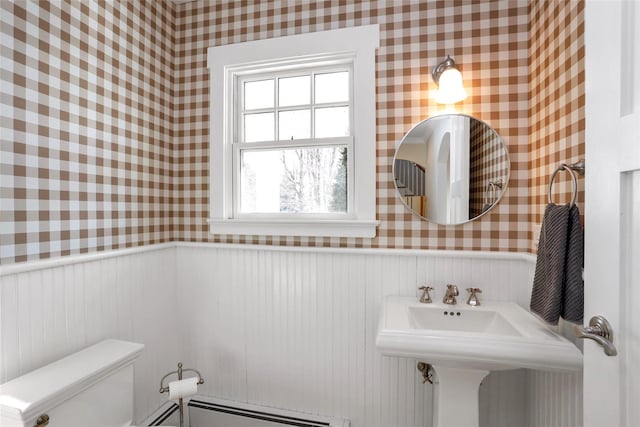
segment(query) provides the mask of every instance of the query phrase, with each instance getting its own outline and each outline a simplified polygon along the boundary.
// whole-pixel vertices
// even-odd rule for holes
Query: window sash
[[[349,136],[353,136],[354,113],[353,108],[353,64],[349,62],[336,65],[324,65],[312,64],[289,70],[277,72],[259,72],[247,74],[235,74],[235,80],[234,91],[235,105],[233,121],[233,143],[245,143],[245,114],[274,113],[273,134],[276,140],[284,141],[278,136],[279,126],[278,112],[309,110],[311,115],[310,132],[311,139],[315,136],[315,110],[322,108],[341,107],[349,107]],[[336,72],[348,72],[349,78],[348,97],[347,101],[315,103],[315,76]],[[279,79],[283,78],[303,76],[310,75],[310,103],[291,106],[279,106]],[[274,108],[267,108],[245,109],[245,84],[264,80],[274,80]]]
[[[243,219],[278,218],[295,218],[348,219],[355,218],[354,209],[354,181],[353,177],[354,163],[354,137],[341,137],[314,139],[276,141],[248,143],[234,143],[232,147],[233,168],[233,218]],[[250,151],[326,147],[332,146],[345,146],[347,150],[347,211],[343,213],[286,213],[281,212],[275,213],[241,213],[241,174],[242,151]]]
[[[324,65],[312,64],[280,72],[260,72],[245,74],[235,74],[234,97],[237,101],[233,110],[234,116],[231,120],[233,124],[233,135],[231,144],[232,154],[232,217],[239,219],[307,219],[355,219],[354,204],[355,185],[354,180],[354,128],[353,91],[354,81],[353,64],[349,62],[336,65]],[[347,147],[347,211],[343,213],[291,213],[287,212],[269,213],[241,213],[241,199],[242,155],[243,151],[287,149],[338,146]],[[349,136],[315,138],[316,130],[315,110],[333,107],[348,107]],[[315,103],[315,75],[348,71],[348,97],[347,101]],[[310,103],[279,107],[279,79],[310,75]],[[279,139],[279,112],[310,110],[310,138],[292,139]],[[273,129],[275,140],[245,142],[245,114],[256,114],[259,113],[274,113]],[[263,108],[245,109],[245,83],[267,80],[274,80],[273,90],[274,103],[272,108]]]

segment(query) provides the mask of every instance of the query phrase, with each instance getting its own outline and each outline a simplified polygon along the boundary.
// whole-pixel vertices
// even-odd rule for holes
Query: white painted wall
[[[181,302],[184,312],[190,312],[185,339],[186,360],[200,369],[206,380],[201,392],[212,396],[350,419],[354,427],[431,426],[431,386],[422,384],[412,360],[383,357],[375,350],[375,337],[382,300],[385,295],[415,296],[417,287],[426,283],[436,287],[435,298],[442,298],[445,285],[451,281],[462,289],[472,286],[483,288],[483,298],[506,300],[528,299],[515,283],[530,283],[531,263],[519,255],[485,254],[485,259],[471,253],[359,250],[256,249],[243,247],[184,244],[179,247],[177,258],[177,277],[181,278]],[[491,376],[482,394],[502,396],[499,401],[484,397],[487,426],[513,426],[513,419],[524,421],[526,388],[522,371]]]
[[[25,271],[25,265],[3,266],[0,271],[0,384],[107,338],[117,338],[146,344],[145,349],[135,365],[135,420],[142,420],[167,398],[158,393],[160,376],[174,369],[181,352],[179,345],[180,322],[172,316],[172,307],[176,307],[175,250],[174,245],[158,245],[140,250],[114,251],[108,254],[60,258],[55,260],[28,263],[29,271]]]
[[[559,373],[535,371],[526,371],[527,379],[527,408],[526,415],[529,427],[579,427],[583,425],[583,416],[582,399],[583,387],[582,372],[576,373]]]
[[[159,379],[180,361],[201,371],[206,381],[199,392],[210,396],[351,419],[353,427],[400,426],[423,427],[431,425],[431,386],[423,385],[415,370],[415,361],[379,356],[374,345],[380,304],[385,295],[416,295],[417,286],[428,283],[436,288],[435,298],[441,298],[445,284],[455,283],[462,289],[474,285],[483,289],[483,298],[515,301],[527,307],[533,271],[533,258],[518,254],[433,251],[399,251],[336,249],[264,248],[246,246],[181,243],[121,251],[107,255],[91,255],[30,264],[31,272],[12,266],[0,268],[0,383],[8,380],[109,336],[145,343],[147,349],[136,366],[136,420],[141,420],[167,398],[157,392]],[[545,374],[521,370],[490,374],[481,388],[481,421],[483,426],[580,426],[580,379],[558,374]]]

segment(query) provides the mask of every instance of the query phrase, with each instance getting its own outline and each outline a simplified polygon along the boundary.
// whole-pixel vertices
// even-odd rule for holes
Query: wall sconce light
[[[432,73],[432,78],[438,85],[439,89],[436,98],[436,102],[444,104],[452,104],[464,100],[467,95],[463,86],[462,77],[458,67],[453,59],[448,55],[446,59],[433,68]]]

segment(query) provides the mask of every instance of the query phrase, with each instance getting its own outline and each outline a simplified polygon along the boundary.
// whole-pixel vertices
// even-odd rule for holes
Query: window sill
[[[285,220],[223,219],[208,219],[211,234],[261,235],[280,236],[325,237],[349,237],[372,238],[376,236],[376,229],[380,222],[373,220],[299,220],[295,221]]]

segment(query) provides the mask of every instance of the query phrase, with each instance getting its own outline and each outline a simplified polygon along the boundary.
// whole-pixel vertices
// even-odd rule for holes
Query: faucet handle
[[[468,288],[465,290],[470,293],[469,297],[467,301],[467,304],[471,306],[477,306],[481,305],[477,295],[478,293],[482,293],[482,290],[479,288]]]
[[[447,286],[447,290],[453,294],[453,295],[458,296],[459,294],[459,292],[457,286],[453,284],[448,284]]]
[[[430,286],[422,286],[417,289],[422,291],[424,291],[423,292],[420,298],[420,302],[423,303],[431,303],[432,301],[431,296],[430,298],[429,292],[434,290],[434,288]]]

